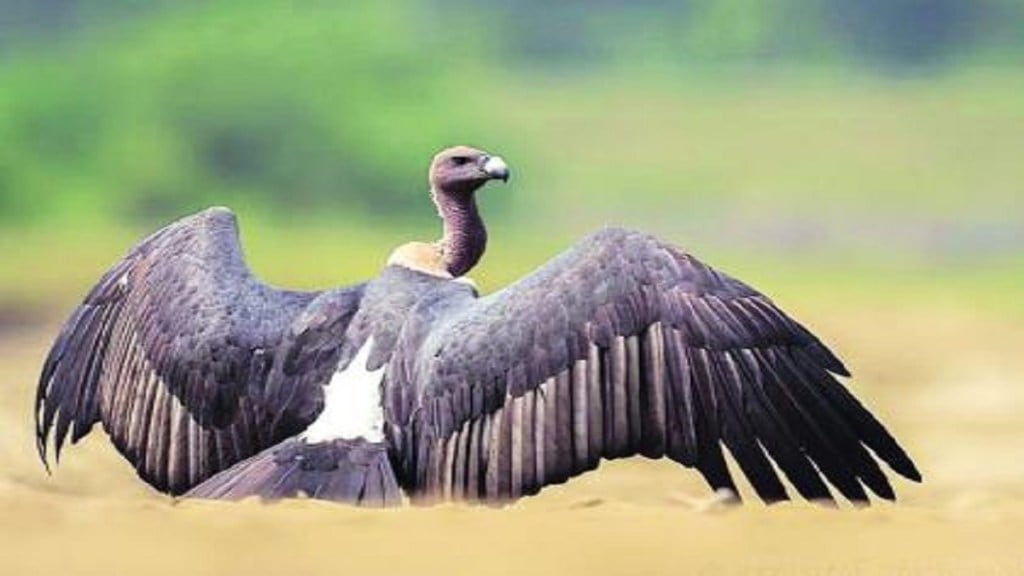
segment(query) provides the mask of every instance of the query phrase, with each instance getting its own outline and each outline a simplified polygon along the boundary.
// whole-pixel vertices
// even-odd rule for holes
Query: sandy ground
[[[801,503],[768,508],[753,502],[740,509],[704,510],[694,504],[709,495],[694,473],[666,463],[639,459],[604,464],[599,471],[502,510],[456,506],[371,512],[307,500],[280,504],[175,502],[146,489],[99,432],[71,451],[54,475],[48,478],[35,457],[31,431],[31,402],[37,370],[55,326],[0,333],[0,378],[5,396],[0,407],[0,574],[264,574],[377,573],[514,574],[1024,574],[1024,395],[1023,319],[975,311],[967,304],[944,308],[939,318],[929,306],[877,308],[837,317],[825,308],[800,313],[842,353],[858,377],[850,385],[884,420],[914,456],[927,479],[923,485],[897,481],[899,504],[879,504],[867,510],[828,510]]]

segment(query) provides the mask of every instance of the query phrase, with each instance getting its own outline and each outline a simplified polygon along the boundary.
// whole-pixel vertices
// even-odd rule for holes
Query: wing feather
[[[310,419],[309,406],[319,392],[310,376],[269,378],[275,350],[287,335],[290,345],[307,330],[331,342],[338,339],[337,323],[345,324],[352,314],[343,307],[358,307],[359,288],[323,293],[282,291],[262,284],[251,275],[242,257],[234,215],[224,208],[214,208],[175,222],[142,241],[106,273],[66,322],[44,362],[36,395],[36,439],[40,457],[47,466],[50,442],[57,461],[69,435],[72,445],[85,436],[100,421],[114,443],[142,477],[158,489],[176,494],[275,441],[268,424],[287,420],[292,434]],[[320,314],[321,323],[305,317],[299,326],[288,329],[307,307],[324,313],[325,301],[333,305],[330,315]],[[283,398],[273,385],[287,389],[287,397]],[[300,415],[291,412],[296,406],[306,409]]]
[[[849,374],[843,364],[818,338],[756,290],[649,236],[611,228],[593,236],[514,285],[455,310],[419,350],[414,383],[397,378],[387,385],[421,391],[407,407],[387,413],[391,427],[407,431],[419,457],[436,453],[428,446],[449,441],[476,443],[480,452],[453,450],[450,457],[467,459],[466,494],[490,501],[512,499],[596,467],[600,459],[641,454],[656,458],[664,455],[698,470],[713,488],[737,491],[722,449],[727,449],[761,500],[773,502],[790,498],[779,471],[805,499],[832,501],[829,483],[850,501],[867,502],[865,487],[882,498],[893,498],[893,489],[875,457],[903,476],[919,481],[919,472],[893,437],[833,376]],[[461,395],[474,399],[455,414],[414,407],[437,405],[442,398]],[[433,484],[411,482],[413,493],[431,491]],[[485,476],[474,494],[475,473]],[[413,456],[410,466],[422,467]]]

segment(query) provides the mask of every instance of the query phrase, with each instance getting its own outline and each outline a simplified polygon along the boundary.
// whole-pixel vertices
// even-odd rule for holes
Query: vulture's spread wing
[[[646,235],[615,229],[599,232],[528,277],[502,291],[467,305],[425,342],[416,372],[422,385],[417,408],[393,427],[411,455],[403,464],[405,480],[420,496],[511,500],[597,466],[600,459],[638,454],[669,458],[700,471],[712,487],[736,490],[721,449],[725,445],[762,500],[770,502],[789,498],[773,463],[806,499],[832,500],[826,480],[851,501],[867,501],[865,486],[882,498],[893,499],[894,493],[875,456],[909,479],[921,478],[913,463],[885,428],[832,376],[848,374],[842,364],[818,339],[757,291]]]
[[[291,376],[289,359],[275,367],[275,353],[283,337],[292,341],[326,330],[338,330],[336,323],[350,317],[336,308],[357,305],[360,288],[324,294],[311,306],[318,294],[276,290],[257,281],[246,267],[238,241],[235,217],[227,209],[215,208],[178,221],[148,237],[105,274],[64,326],[45,361],[36,397],[36,434],[41,457],[47,462],[48,439],[52,435],[57,458],[70,431],[72,444],[87,434],[99,420],[121,452],[132,462],[140,476],[158,489],[177,494],[235,462],[295,432],[312,420],[320,387]],[[289,385],[286,403],[267,383],[272,370],[278,386]]]

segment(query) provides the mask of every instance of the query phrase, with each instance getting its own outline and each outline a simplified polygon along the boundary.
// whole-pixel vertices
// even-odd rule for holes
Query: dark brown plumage
[[[115,445],[135,466],[140,476],[159,489],[176,495],[231,464],[304,429],[316,412],[312,405],[265,401],[274,391],[263,386],[270,372],[287,370],[275,364],[275,354],[290,322],[299,335],[323,331],[342,339],[347,311],[358,303],[361,286],[322,294],[282,291],[261,284],[251,276],[242,258],[234,217],[227,209],[215,208],[177,222],[144,240],[107,273],[65,324],[44,364],[36,399],[37,439],[41,457],[46,463],[48,434],[52,431],[56,459],[70,431],[72,444],[87,435],[97,421],[102,422]],[[281,377],[280,386],[314,375],[307,373]],[[336,306],[331,315],[316,315],[328,302]]]
[[[822,475],[850,500],[866,501],[865,486],[881,498],[893,499],[893,490],[868,449],[907,478],[920,479],[916,468],[892,437],[832,376],[848,374],[845,367],[820,341],[759,293],[645,234],[608,228],[523,280],[491,296],[466,301],[461,309],[448,315],[419,351],[417,382],[390,377],[388,387],[423,386],[423,393],[410,405],[387,405],[390,422],[413,431],[414,442],[462,444],[461,435],[473,433],[478,420],[492,432],[483,441],[479,466],[486,468],[486,481],[474,470],[452,477],[451,482],[479,482],[479,486],[433,487],[431,467],[459,466],[443,457],[407,462],[405,472],[428,499],[439,491],[478,492],[486,499],[513,499],[597,466],[600,459],[642,454],[653,458],[667,456],[702,473],[713,488],[737,489],[725,465],[722,446],[729,450],[761,499],[771,502],[789,498],[769,460],[773,460],[801,495],[814,500],[832,499]],[[483,383],[491,383],[478,403],[462,401]],[[546,443],[524,441],[532,437],[543,436]],[[431,447],[411,453],[436,453]]]
[[[875,458],[909,479],[921,479],[913,463],[889,433],[835,378],[849,372],[823,343],[761,293],[646,234],[618,229],[602,230],[515,284],[484,298],[458,279],[482,256],[487,237],[473,195],[487,180],[509,178],[501,158],[460,146],[438,154],[431,166],[432,195],[445,225],[441,241],[400,246],[379,276],[362,285],[319,293],[288,292],[255,281],[243,263],[232,215],[215,208],[175,223],[142,242],[107,273],[62,330],[44,366],[36,404],[38,443],[44,462],[51,434],[58,455],[69,430],[74,443],[99,421],[146,481],[169,493],[216,498],[309,496],[368,505],[396,505],[400,489],[415,501],[459,500],[495,502],[511,501],[596,467],[602,459],[633,456],[666,457],[700,472],[712,488],[737,491],[722,448],[729,452],[760,498],[771,503],[791,497],[776,470],[807,500],[832,501],[832,488],[849,500],[866,503],[869,493],[891,500],[895,493]]]

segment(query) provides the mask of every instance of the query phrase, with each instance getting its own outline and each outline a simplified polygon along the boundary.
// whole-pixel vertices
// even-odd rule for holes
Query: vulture
[[[501,157],[461,145],[436,154],[429,169],[430,194],[444,225],[440,241],[407,243],[394,250],[378,276],[360,284],[324,291],[287,291],[260,282],[245,265],[233,212],[217,206],[179,220],[145,238],[104,274],[63,326],[42,366],[35,403],[37,449],[47,471],[67,440],[78,442],[99,423],[145,483],[174,496],[211,499],[307,497],[377,507],[452,501],[506,504],[598,467],[601,460],[630,457],[667,458],[700,473],[712,490],[739,497],[727,453],[761,501],[772,503],[789,499],[793,490],[807,500],[834,504],[838,495],[855,504],[896,497],[881,463],[910,480],[921,481],[917,467],[887,430],[836,378],[850,376],[845,366],[819,339],[760,292],[648,234],[617,228],[601,229],[519,281],[483,297],[465,276],[484,254],[488,236],[474,194],[490,180],[508,181],[509,168]]]

